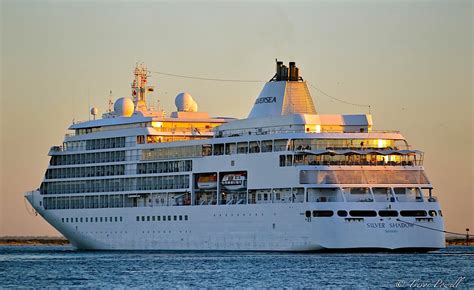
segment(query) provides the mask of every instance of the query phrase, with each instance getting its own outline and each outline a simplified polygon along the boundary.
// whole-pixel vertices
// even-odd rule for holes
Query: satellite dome
[[[198,110],[198,106],[196,102],[196,101],[193,100],[193,102],[192,106],[191,106],[189,111],[192,112],[197,112]]]
[[[182,112],[186,112],[193,111],[191,110],[195,103],[192,97],[189,93],[185,92],[182,92],[177,95],[175,99],[175,104],[177,108],[178,111]]]
[[[90,113],[92,114],[90,115],[97,116],[98,114],[98,109],[96,107],[92,107]]]
[[[120,98],[115,102],[114,107],[114,112],[119,116],[130,117],[134,112],[134,106],[133,101],[129,98]]]

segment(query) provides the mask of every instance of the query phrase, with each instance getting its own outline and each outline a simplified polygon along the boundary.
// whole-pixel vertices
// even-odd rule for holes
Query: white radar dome
[[[119,116],[130,117],[134,112],[134,106],[133,101],[129,98],[120,98],[115,102],[114,107],[114,112]]]
[[[98,109],[95,107],[91,108],[91,112],[90,110],[91,115],[96,116],[98,115]]]
[[[190,94],[186,92],[182,92],[177,95],[175,99],[175,104],[176,106],[178,111],[183,112],[196,112],[197,110],[197,105]]]

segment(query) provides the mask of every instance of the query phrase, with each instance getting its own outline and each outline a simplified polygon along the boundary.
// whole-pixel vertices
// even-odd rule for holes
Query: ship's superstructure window
[[[139,144],[144,144],[145,142],[145,137],[144,135],[140,135],[136,137],[136,143]]]
[[[427,216],[427,215],[426,211],[422,210],[403,210],[399,212],[402,217],[423,217]]]
[[[43,182],[40,189],[43,194],[70,194],[77,193],[108,192],[123,191],[146,190],[180,189],[189,188],[189,175],[175,175],[171,176],[159,176],[149,177],[127,178],[100,179],[73,181],[49,182]]]
[[[430,184],[423,170],[366,170],[360,169],[358,170],[300,170],[300,180],[301,184]],[[404,190],[399,190],[401,196],[403,191]]]
[[[382,217],[396,217],[398,216],[398,212],[394,210],[380,210],[379,212],[379,216]]]
[[[273,150],[273,141],[271,140],[263,140],[265,141],[261,141],[261,150],[262,154],[264,152],[272,152]]]
[[[156,162],[141,163],[137,164],[137,174],[145,174],[162,173],[183,172],[192,171],[192,160],[181,160],[179,161]]]
[[[333,211],[329,210],[315,210],[312,213],[314,218],[315,217],[332,217],[334,215]]]
[[[110,149],[113,148],[121,148],[125,147],[125,137],[118,137],[114,138],[108,138],[98,139],[86,140],[86,150]]]
[[[285,151],[289,150],[289,140],[287,139],[279,139],[274,141],[274,150],[275,152],[280,151]]]
[[[191,146],[169,147],[164,148],[146,149],[142,150],[141,160],[149,160],[166,159],[181,158],[202,157],[202,145],[194,145],[196,146]],[[223,147],[222,150],[223,153]]]
[[[368,210],[352,210],[348,213],[353,217],[376,217],[377,215],[376,211]]]
[[[338,216],[342,217],[346,217],[348,214],[346,210],[340,210],[337,212]]]
[[[125,175],[125,165],[108,165],[106,166],[100,166],[80,167],[58,168],[52,168],[48,169],[45,175],[46,179],[73,178],[90,177],[104,176]]]
[[[214,144],[213,147],[213,155],[217,156],[219,155],[223,155],[224,153],[224,144]]]
[[[241,142],[237,143],[237,153],[240,154],[247,154],[248,152],[248,143],[246,142]]]
[[[206,145],[202,145],[202,156],[211,156],[212,154],[212,145],[210,144],[204,144]]]
[[[51,157],[50,164],[51,166],[74,165],[85,164],[102,163],[117,162],[121,162],[125,161],[126,156],[125,151],[110,151],[106,152],[86,153],[80,154],[76,154],[54,155]]]

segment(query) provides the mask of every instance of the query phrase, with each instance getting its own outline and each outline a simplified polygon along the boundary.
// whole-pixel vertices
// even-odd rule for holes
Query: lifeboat
[[[215,175],[204,175],[198,177],[197,185],[199,189],[213,189],[217,188],[217,176]]]
[[[246,176],[243,174],[226,174],[228,175],[224,175],[221,182],[222,186],[228,190],[234,191],[239,190],[246,189]]]

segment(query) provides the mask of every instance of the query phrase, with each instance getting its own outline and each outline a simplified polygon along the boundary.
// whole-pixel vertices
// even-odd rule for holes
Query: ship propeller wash
[[[38,214],[62,234],[78,249],[105,250],[206,250],[273,251],[367,250],[427,251],[444,247],[443,219],[439,204],[433,194],[433,188],[423,169],[423,152],[411,148],[403,136],[397,131],[374,131],[371,115],[318,115],[307,85],[293,61],[287,66],[277,61],[275,75],[263,88],[246,119],[214,118],[199,110],[196,100],[188,93],[180,93],[176,98],[176,111],[167,116],[161,111],[153,111],[146,103],[146,94],[153,89],[147,83],[148,74],[145,65],[138,65],[134,71],[131,97],[115,100],[114,107],[97,119],[73,123],[61,146],[52,146],[49,152],[51,159],[40,187],[24,194]]]

